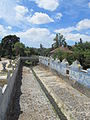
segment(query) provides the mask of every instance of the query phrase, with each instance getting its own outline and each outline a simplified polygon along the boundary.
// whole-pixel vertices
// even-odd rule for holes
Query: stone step
[[[40,66],[37,66],[33,68],[33,69],[36,74],[36,75],[42,83],[47,90],[48,92],[52,97],[60,109],[67,118],[69,120],[90,120],[90,98],[89,98],[77,90],[75,89],[63,80],[58,76],[53,74],[53,72]]]

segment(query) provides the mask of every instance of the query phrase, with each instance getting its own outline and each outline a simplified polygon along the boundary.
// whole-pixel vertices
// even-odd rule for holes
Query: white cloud
[[[60,20],[63,15],[61,14],[63,13],[57,13],[55,18],[59,20]]]
[[[14,20],[15,16],[15,12],[14,8],[16,4],[16,1],[14,0],[0,0],[0,14],[1,18],[5,20],[8,24],[13,25],[16,23],[15,18]]]
[[[47,10],[54,11],[59,5],[59,1],[57,0],[35,0],[36,4],[41,8],[43,8]]]
[[[37,12],[35,13],[34,14],[31,18],[28,18],[28,21],[33,24],[44,24],[52,22],[53,22],[55,21],[46,14],[47,13],[43,13],[39,12],[41,13]]]
[[[50,47],[53,42],[53,38],[56,36],[53,34],[51,34],[49,30],[45,28],[32,28],[30,29],[26,30],[28,31],[16,33],[18,37],[19,36],[21,38],[22,42],[26,44],[26,45],[31,47],[31,46],[35,47],[39,47],[40,45],[40,43],[44,45],[46,47]]]
[[[82,20],[78,23],[76,27],[77,27],[77,30],[90,29],[90,19],[86,19]]]
[[[64,34],[62,33],[67,34],[75,30],[77,28],[73,27],[67,27],[69,28],[64,28],[55,30],[56,33],[59,33]]]
[[[88,6],[90,9],[90,3],[89,1]]]
[[[20,22],[21,21],[25,21],[26,17],[24,16],[29,12],[27,8],[23,6],[19,5],[16,5],[18,6],[14,6],[16,7],[14,8],[16,12],[16,16],[15,17],[16,21]]]
[[[64,35],[64,36],[68,42],[68,40],[70,40],[76,42],[78,42],[80,39],[81,37],[85,43],[85,41],[90,41],[90,36],[84,34],[76,33],[71,33],[76,30],[78,29],[74,27],[67,27],[69,28],[64,28],[55,30],[56,33],[62,33],[60,34]]]
[[[6,29],[8,30],[12,30],[12,27],[11,26],[7,26]]]
[[[25,15],[28,11],[28,9],[26,7],[19,5],[18,4],[15,8],[16,12],[20,14]]]
[[[15,26],[21,28],[25,28],[23,27],[27,24],[29,24],[26,20],[27,13],[29,12],[27,8],[23,6],[19,5],[18,5],[16,0],[0,0],[0,18],[2,18],[7,24],[7,25],[11,26]]]
[[[7,33],[8,35],[10,31],[6,29],[3,25],[0,25],[0,38],[1,38],[7,35]]]
[[[22,32],[14,32],[10,30],[5,29],[9,26],[5,27],[2,25],[0,25],[0,38],[4,38],[3,37],[10,34],[13,35],[15,34],[16,35],[19,37],[20,37],[20,41],[23,42],[26,46],[33,47],[37,47],[35,48],[40,47],[40,44],[43,44],[44,47],[51,47],[52,42],[53,44],[53,39],[55,36],[55,35],[51,33],[48,29],[44,28],[32,28]]]
[[[80,41],[80,38],[82,38],[83,42],[88,41],[90,42],[90,36],[78,33],[77,34],[69,33],[68,34],[64,34],[64,35],[66,39],[67,40],[71,40],[76,42]]]
[[[83,30],[86,29],[90,29],[90,20],[88,19],[83,19],[85,20],[81,20],[81,21],[77,23],[75,27],[74,26],[66,28],[63,28],[55,30],[55,32],[60,33],[66,33],[66,34],[76,30],[77,31]]]

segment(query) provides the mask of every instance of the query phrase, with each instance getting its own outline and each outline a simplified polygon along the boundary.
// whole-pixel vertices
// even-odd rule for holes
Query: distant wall
[[[0,87],[0,120],[5,120],[7,110],[8,110],[10,102],[11,102],[11,100],[13,92],[14,86],[18,73],[20,65],[20,59],[18,59],[16,65],[15,70],[14,68],[12,76],[8,76],[7,82],[6,86],[5,84],[3,88]]]
[[[68,78],[74,80],[87,87],[90,88],[90,68],[86,70],[83,70],[81,65],[80,65],[79,61],[76,60],[76,61],[71,64],[73,65],[69,65],[68,61],[65,59],[61,62],[57,59],[55,60],[52,58],[47,57],[39,56],[39,62],[44,65],[52,69],[57,71],[59,73],[65,76],[66,76],[70,77]]]

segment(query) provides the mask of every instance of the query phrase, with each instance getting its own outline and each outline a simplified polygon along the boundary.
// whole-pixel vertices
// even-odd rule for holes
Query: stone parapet
[[[68,61],[65,59],[61,62],[57,59],[55,61],[54,59],[50,57],[51,58],[47,57],[39,56],[39,63],[44,65],[52,69],[65,76],[69,76],[69,78],[76,81],[85,86],[90,88],[90,68],[86,70],[83,70],[81,64],[80,66],[80,62],[76,60],[76,61],[71,64],[73,65],[69,65]]]
[[[20,65],[20,58],[17,58],[19,59],[15,61],[18,61],[14,64],[18,64],[14,67],[16,68],[12,70],[11,71],[9,67],[9,70],[7,72],[7,76],[5,80],[6,81],[8,81],[3,85],[5,86],[0,87],[0,120],[5,120],[7,111],[9,107],[10,101],[11,103],[12,94],[14,87],[15,82],[18,74],[18,72]],[[5,76],[2,76],[0,80],[4,80],[2,78]],[[13,65],[8,66],[10,67]]]

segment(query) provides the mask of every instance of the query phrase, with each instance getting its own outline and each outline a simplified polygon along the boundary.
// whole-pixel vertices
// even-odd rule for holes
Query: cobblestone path
[[[22,81],[21,90],[20,89],[20,84],[18,83],[16,95],[15,99],[14,104],[13,110],[11,112],[9,118],[8,116],[8,120],[60,120],[53,108],[46,96],[42,90],[39,84],[29,68],[25,67],[23,67],[22,77]]]

